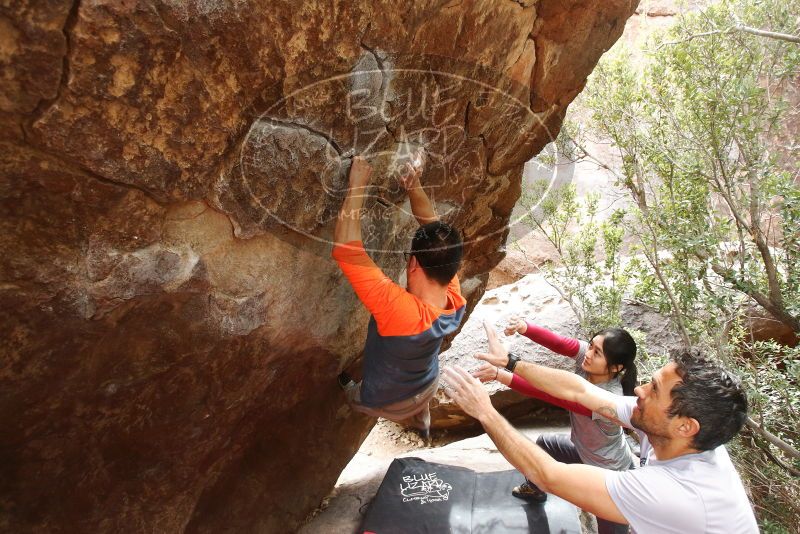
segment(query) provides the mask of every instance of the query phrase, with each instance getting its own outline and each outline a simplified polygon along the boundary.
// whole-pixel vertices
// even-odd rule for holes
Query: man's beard
[[[638,411],[634,411],[631,416],[631,425],[638,430],[645,431],[642,427],[642,413],[640,409]]]
[[[646,434],[650,442],[653,443],[661,442],[669,440],[670,437],[665,429],[646,421],[643,410],[640,408],[631,415],[631,425],[635,428]]]

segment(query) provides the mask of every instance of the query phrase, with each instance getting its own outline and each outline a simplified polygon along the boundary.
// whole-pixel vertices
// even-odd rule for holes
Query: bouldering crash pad
[[[577,507],[551,494],[544,504],[532,503],[513,497],[511,489],[525,480],[516,470],[480,473],[461,467],[427,462],[419,458],[398,458],[392,462],[364,518],[360,531],[365,534],[411,534],[434,533],[483,534],[517,532],[542,533],[581,533]]]

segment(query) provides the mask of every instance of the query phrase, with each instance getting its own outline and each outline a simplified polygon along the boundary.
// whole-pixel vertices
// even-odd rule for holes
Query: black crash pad
[[[398,458],[392,462],[363,520],[360,532],[379,534],[436,534],[449,533],[496,534],[514,532],[543,534],[570,533],[581,534],[577,507],[551,494],[545,504],[530,503],[512,496],[511,489],[525,480],[516,470],[480,473],[465,468],[428,462],[418,458]]]

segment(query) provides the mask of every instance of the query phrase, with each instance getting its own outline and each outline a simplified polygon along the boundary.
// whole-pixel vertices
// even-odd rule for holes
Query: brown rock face
[[[510,213],[519,194],[521,165],[555,136],[566,109],[598,59],[619,36],[635,5],[628,2],[499,1],[341,2],[77,2],[17,0],[0,5],[0,303],[0,383],[0,530],[11,532],[288,532],[325,496],[372,423],[348,410],[335,383],[336,373],[359,357],[368,316],[330,258],[330,239],[352,155],[363,154],[376,165],[376,183],[365,214],[365,239],[376,260],[392,275],[399,275],[413,222],[394,175],[410,150],[423,145],[429,157],[423,181],[443,215],[462,229],[468,246],[462,284],[473,305],[482,293],[488,270],[499,261]]]

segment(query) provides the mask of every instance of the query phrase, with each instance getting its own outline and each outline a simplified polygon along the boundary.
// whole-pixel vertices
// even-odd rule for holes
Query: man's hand
[[[514,315],[509,318],[507,325],[504,330],[505,336],[511,336],[516,333],[523,334],[527,331],[527,324],[525,320],[521,317]]]
[[[446,383],[445,392],[469,415],[479,420],[483,417],[495,412],[494,408],[491,403],[488,393],[477,379],[470,375],[467,371],[459,366],[445,368],[443,372],[443,376]]]
[[[401,184],[407,192],[409,199],[412,212],[420,226],[439,220],[434,208],[426,192],[421,185],[420,178],[424,165],[424,150],[420,148],[412,157],[410,163],[406,163],[403,173],[399,180]]]
[[[478,353],[475,357],[498,367],[505,367],[509,361],[507,348],[501,343],[492,327],[490,326],[488,322],[484,321],[483,323],[487,336],[489,353]]]
[[[349,173],[349,186],[351,190],[363,188],[369,185],[373,169],[366,159],[360,156],[355,156],[352,161],[351,167]]]
[[[406,191],[411,191],[421,187],[420,179],[424,165],[424,156],[421,150],[413,154],[411,162],[405,164],[404,167],[403,173],[400,177],[399,181]]]
[[[470,374],[479,380],[483,383],[492,381],[497,379],[499,371],[497,367],[487,362],[483,362],[479,367],[470,371]]]

